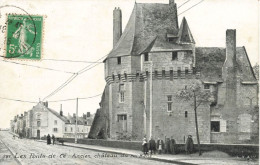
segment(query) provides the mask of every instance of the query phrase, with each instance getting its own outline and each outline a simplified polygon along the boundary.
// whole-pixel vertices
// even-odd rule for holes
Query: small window
[[[124,102],[124,92],[120,92],[120,99],[119,97],[120,103],[122,103]]]
[[[118,79],[121,80],[121,74],[118,74]]]
[[[144,55],[144,59],[145,61],[149,61],[149,57],[148,53],[145,53]]]
[[[117,62],[120,66],[121,62],[121,57],[117,57]]]
[[[58,129],[57,128],[53,128],[53,129],[54,132],[58,132]]]
[[[65,132],[67,132],[67,127],[65,127]]]
[[[170,96],[167,96],[167,101],[170,101],[171,103],[172,99],[172,95],[168,95]]]
[[[172,60],[178,60],[178,52],[172,52]]]
[[[137,71],[136,76],[136,80],[138,81],[140,77],[140,75]]]
[[[57,125],[57,120],[54,120],[54,124]]]
[[[117,115],[117,120],[118,122],[123,120],[127,120],[127,115]]]
[[[147,70],[146,72],[146,76],[148,79],[149,75],[149,72]]]
[[[204,89],[210,89],[210,85],[208,84],[204,84]]]
[[[189,117],[188,116],[188,112],[186,110],[185,112],[185,118]]]
[[[211,132],[220,132],[220,121],[211,121]]]
[[[167,111],[172,111],[172,103],[167,103],[168,107],[167,105]]]
[[[188,67],[185,67],[185,75],[188,75]]]
[[[71,132],[73,132],[73,128],[71,126]]]
[[[177,72],[178,77],[182,76],[181,75],[181,68],[179,66]]]

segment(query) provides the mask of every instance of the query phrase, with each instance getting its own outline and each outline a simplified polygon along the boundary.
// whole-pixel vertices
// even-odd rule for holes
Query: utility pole
[[[76,116],[75,129],[75,143],[77,143],[77,132],[78,128],[77,130],[78,124],[77,126],[78,120],[78,98],[76,98]]]
[[[153,72],[153,64],[151,60],[150,62],[150,137],[152,137],[152,92],[153,94],[152,87],[152,80],[153,76],[152,78]]]

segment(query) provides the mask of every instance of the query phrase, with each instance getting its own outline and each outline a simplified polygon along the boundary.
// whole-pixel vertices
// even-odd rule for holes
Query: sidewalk
[[[133,150],[116,148],[99,146],[82,144],[68,143],[64,143],[64,146],[73,147],[84,149],[92,150],[100,152],[106,152],[114,154],[120,154],[131,155],[134,157],[164,162],[180,164],[185,165],[204,164],[209,165],[215,164],[218,165],[238,165],[236,164],[244,165],[242,164],[250,165],[254,165],[258,164],[258,160],[250,160],[248,161],[244,158],[240,158],[232,157],[225,153],[219,151],[215,151],[207,152],[203,153],[202,156],[198,156],[198,153],[191,154],[189,155],[181,154],[173,155],[167,154],[157,155],[153,155],[149,158],[148,156],[144,157],[142,152],[137,150]],[[39,140],[38,141],[45,142],[47,141]]]

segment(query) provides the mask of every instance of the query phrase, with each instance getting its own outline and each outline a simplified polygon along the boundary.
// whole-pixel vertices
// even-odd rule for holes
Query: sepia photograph
[[[0,141],[0,165],[112,165],[116,164],[137,165],[155,164],[196,165],[214,164],[223,165],[259,165],[259,157],[259,14],[260,2],[255,0],[97,0],[0,0]]]

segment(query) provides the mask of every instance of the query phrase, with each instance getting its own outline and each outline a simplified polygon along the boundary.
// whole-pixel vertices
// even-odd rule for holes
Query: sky
[[[63,0],[47,0],[27,1],[1,0],[0,6],[13,5],[23,9],[31,15],[44,15],[44,35],[42,43],[43,54],[42,59],[54,59],[84,61],[95,61],[108,54],[112,48],[113,10],[116,7],[120,7],[122,11],[123,30],[127,22],[134,6],[135,0]],[[245,46],[252,65],[259,61],[259,26],[259,21],[258,14],[259,2],[256,0],[206,0],[199,3],[201,0],[191,0],[177,10],[180,15],[178,17],[180,24],[183,17],[187,19],[191,31],[198,47],[225,47],[225,34],[226,29],[237,29],[237,46]],[[0,62],[0,98],[8,98],[32,101],[37,102],[47,96],[69,78],[72,74],[47,70],[4,62],[1,57]],[[104,65],[101,63],[95,67],[79,75],[64,88],[46,100],[51,101],[94,96],[102,93],[105,87],[104,72]],[[15,115],[20,114],[31,109],[36,103],[28,103],[12,101],[0,99],[0,128],[6,128],[10,126],[10,121]],[[16,62],[43,67],[51,68],[64,71],[76,72],[89,65],[89,63],[77,63],[45,60],[37,61],[29,61],[13,60]],[[88,112],[94,113],[99,107],[101,96],[83,100],[79,100],[79,115]],[[57,111],[60,111],[60,104],[62,104],[64,115],[71,114],[76,112],[76,100],[71,101],[53,102],[49,102],[49,107]],[[0,26],[4,24],[6,13],[12,13],[25,14],[22,10],[10,7],[0,8],[1,17],[0,20]],[[168,0],[137,0],[137,3],[168,3]],[[5,33],[0,33],[0,55],[3,55]],[[188,0],[175,0],[178,7]],[[198,3],[199,4],[191,8],[191,7]]]

